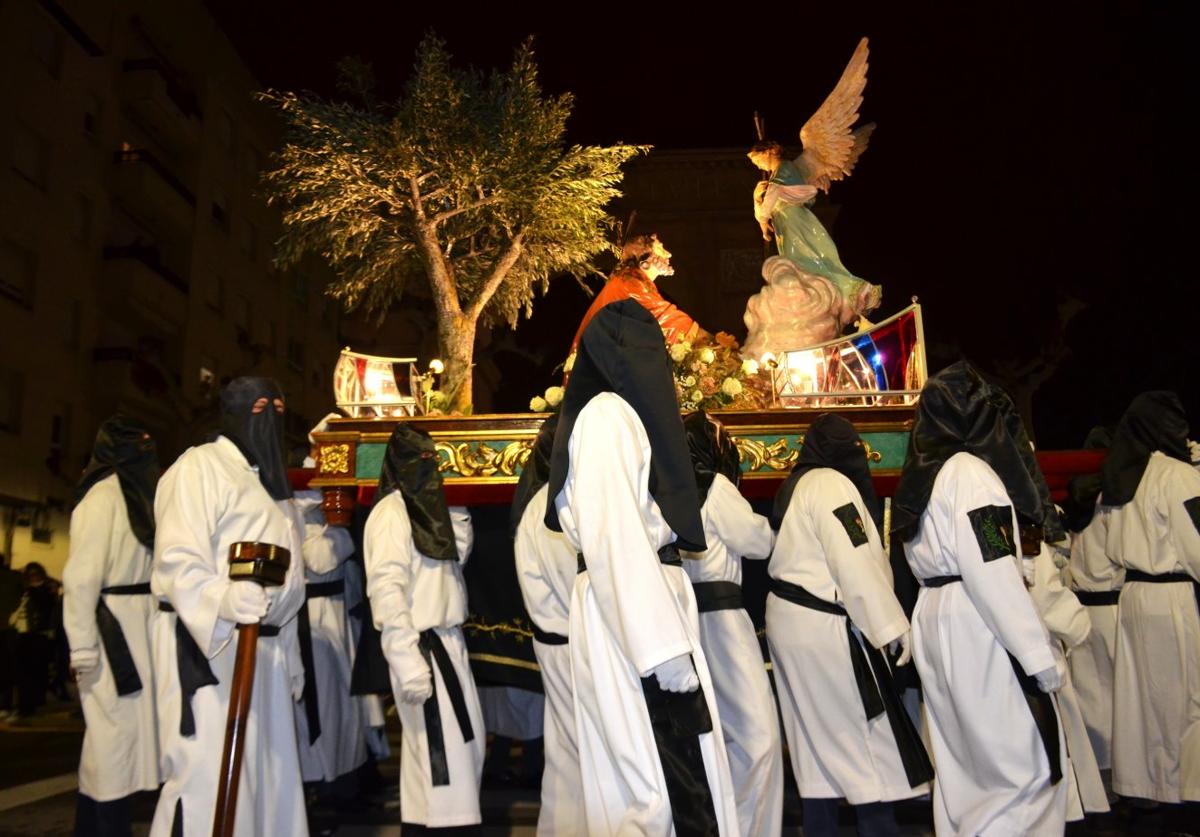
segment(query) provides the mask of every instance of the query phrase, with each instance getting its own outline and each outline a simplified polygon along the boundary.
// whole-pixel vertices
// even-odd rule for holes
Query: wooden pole
[[[214,816],[213,837],[233,837],[240,773],[243,758],[245,735],[254,682],[257,643],[259,634],[259,624],[238,624],[238,639],[219,780],[218,793]]]

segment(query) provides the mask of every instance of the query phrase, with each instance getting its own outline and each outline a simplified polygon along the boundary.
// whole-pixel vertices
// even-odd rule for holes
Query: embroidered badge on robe
[[[984,562],[988,562],[1004,557],[1017,555],[1012,528],[1012,506],[985,506],[968,512],[968,516],[979,545]]]
[[[837,517],[845,530],[853,546],[857,547],[869,542],[861,515],[853,503],[848,503],[833,510],[833,514]]]
[[[1185,501],[1183,504],[1195,528],[1200,532],[1200,495]]]

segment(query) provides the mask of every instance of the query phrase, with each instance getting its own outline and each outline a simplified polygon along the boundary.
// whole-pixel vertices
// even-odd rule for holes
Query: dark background
[[[832,87],[860,36],[871,37],[871,68],[862,117],[880,125],[854,177],[833,187],[840,209],[833,234],[852,271],[886,286],[885,314],[918,295],[924,304],[932,370],[964,354],[1001,380],[1029,381],[1024,362],[1046,355],[1053,365],[1034,402],[1034,429],[1041,447],[1077,447],[1092,424],[1115,421],[1133,393],[1162,386],[1178,390],[1192,416],[1200,416],[1193,381],[1196,311],[1191,292],[1190,230],[1185,228],[1192,139],[1183,126],[1193,106],[1194,51],[1181,12],[1169,4],[1018,4],[905,8],[842,5],[836,13],[818,11],[813,4],[723,4],[713,11],[634,4],[487,5],[208,1],[211,11],[263,85],[333,95],[336,59],[353,53],[372,63],[384,93],[399,95],[422,33],[436,30],[459,61],[483,68],[506,65],[519,42],[532,34],[546,91],[576,94],[568,139],[579,143],[634,142],[669,148],[747,147],[754,141],[752,113],[764,115],[769,137],[794,145],[798,129]],[[516,338],[531,344],[548,339],[544,321],[587,304],[573,282],[560,280]],[[1079,311],[1064,327],[1061,310]]]

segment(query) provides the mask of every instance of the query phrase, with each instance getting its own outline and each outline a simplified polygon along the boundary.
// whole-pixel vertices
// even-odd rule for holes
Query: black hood
[[[819,416],[810,426],[805,435],[797,463],[777,493],[771,515],[771,525],[778,532],[788,508],[797,483],[804,474],[816,468],[830,468],[840,473],[852,482],[859,493],[878,533],[883,536],[883,506],[876,493],[870,472],[865,445],[852,423],[841,416],[826,413]]]
[[[1082,532],[1093,519],[1101,489],[1101,473],[1089,473],[1073,477],[1068,484],[1067,496],[1063,504],[1063,514],[1066,526],[1072,532]],[[1112,445],[1113,429],[1109,426],[1100,425],[1092,428],[1085,439],[1082,449],[1107,449]]]
[[[428,434],[405,423],[399,423],[393,431],[388,443],[379,481],[377,502],[395,490],[401,493],[408,513],[414,544],[419,552],[430,559],[458,561],[456,542],[443,487],[435,444]]]
[[[550,479],[550,465],[556,430],[558,423],[558,415],[554,414],[544,420],[532,445],[529,456],[523,467],[515,490],[510,512],[510,534],[514,537],[527,507],[537,493]]]
[[[90,461],[76,487],[75,502],[79,503],[91,487],[113,473],[117,474],[124,499],[130,527],[138,541],[147,548],[153,548],[155,530],[154,509],[154,496],[160,472],[155,443],[144,426],[136,420],[122,415],[116,415],[106,420],[98,430]]]
[[[270,378],[246,376],[234,379],[221,391],[220,400],[221,414],[220,433],[236,445],[251,465],[257,466],[260,482],[273,499],[280,500],[292,498],[292,491],[288,477],[284,449],[284,416],[276,412],[273,401],[285,398],[277,382]],[[257,414],[252,412],[253,405],[261,398],[268,399],[267,407]]]
[[[732,438],[721,423],[701,409],[688,415],[683,422],[697,485],[698,495],[701,505],[705,502],[716,475],[721,474],[735,486],[739,485],[741,476],[740,455]]]
[[[922,390],[910,438],[906,460],[893,501],[892,531],[905,541],[915,537],[920,518],[928,504],[936,477],[947,460],[958,452],[967,452],[985,461],[999,476],[1022,524],[1044,526],[1047,540],[1054,542],[1062,536],[1045,479],[1038,466],[1019,415],[1007,394],[986,382],[968,362],[958,361],[929,379]]]
[[[633,408],[645,428],[651,447],[650,492],[674,534],[679,549],[700,553],[707,549],[700,513],[696,484],[675,392],[674,379],[662,331],[654,317],[636,301],[628,299],[606,305],[594,316],[583,332],[560,412],[560,423],[553,448],[545,524],[555,531],[562,531],[554,503],[566,482],[569,466],[569,443],[575,421],[583,408],[598,394],[613,391]]]
[[[1190,462],[1187,440],[1189,425],[1182,405],[1176,393],[1169,391],[1149,391],[1136,396],[1120,420],[1101,472],[1102,502],[1107,506],[1121,506],[1133,499],[1151,454],[1156,451],[1184,462]]]

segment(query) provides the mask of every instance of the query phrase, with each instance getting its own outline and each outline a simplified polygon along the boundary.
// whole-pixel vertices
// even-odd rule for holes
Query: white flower
[[[670,349],[670,356],[673,362],[680,363],[686,358],[690,350],[690,345],[684,341],[673,345]]]
[[[710,364],[714,361],[716,356],[714,351],[710,348],[704,348],[700,353],[699,358],[703,364]]]
[[[436,358],[431,360],[429,366],[429,371],[435,374],[441,374],[444,372],[445,368],[443,361]]]
[[[696,405],[692,402],[688,401],[684,401],[681,405],[681,410],[689,411],[695,409]]]
[[[699,389],[695,389],[697,390],[692,391],[689,397],[692,401],[698,403],[702,401],[704,397],[703,392]]]
[[[751,375],[756,375],[759,371],[759,363],[753,359],[747,359],[743,361],[741,368],[744,374]]]
[[[684,387],[694,387],[696,383],[696,379],[693,375],[689,375],[682,379],[682,383]]]
[[[546,400],[540,396],[536,396],[531,399],[529,406],[531,411],[536,412],[544,412],[548,409],[548,404]]]
[[[735,397],[741,393],[743,389],[739,381],[733,378],[725,378],[721,385],[721,389],[723,393],[731,397]]]
[[[545,389],[544,397],[547,404],[551,407],[557,406],[562,400],[564,396],[564,389],[560,386],[552,386]]]

